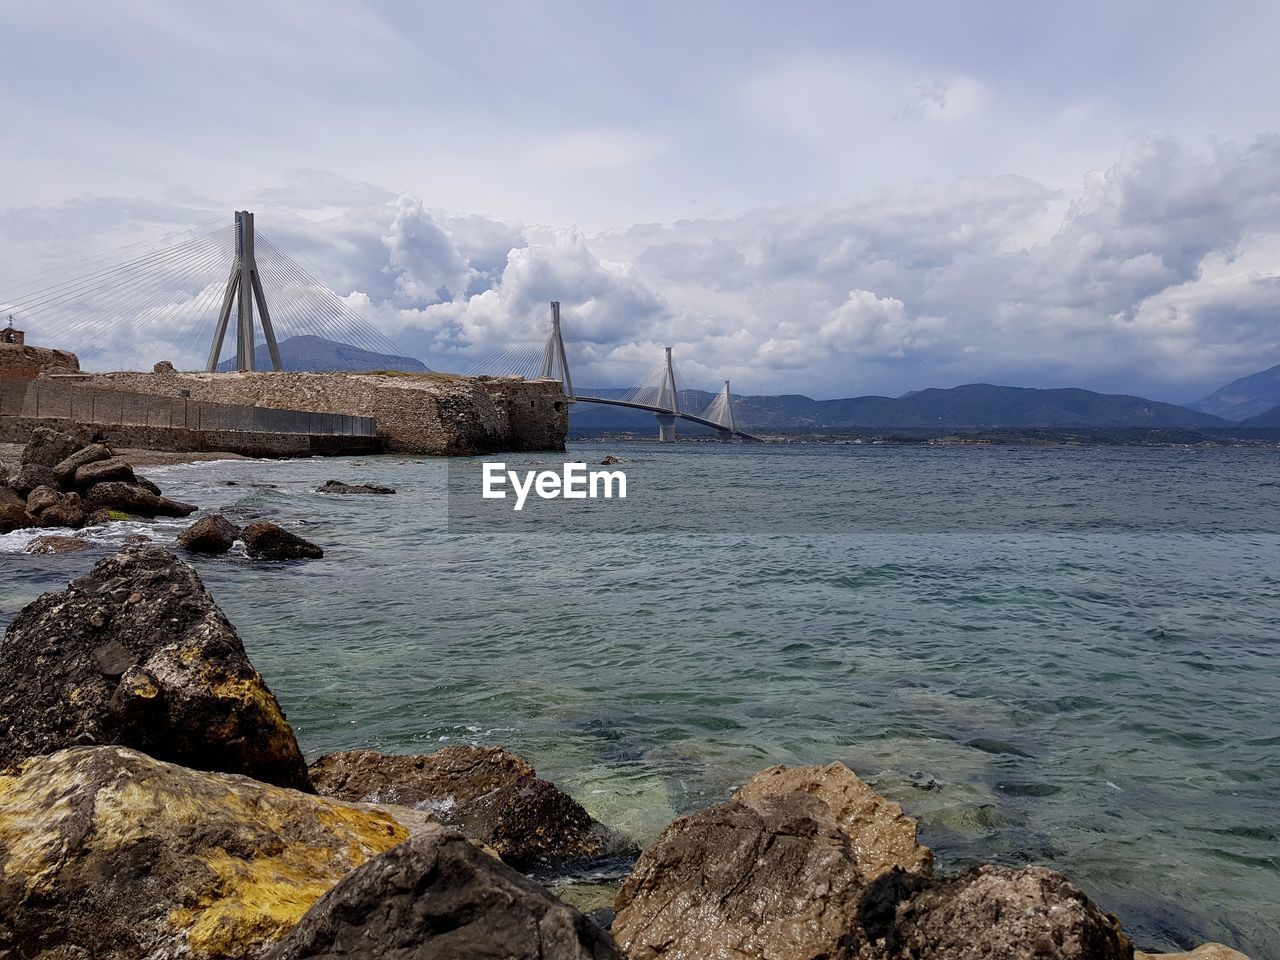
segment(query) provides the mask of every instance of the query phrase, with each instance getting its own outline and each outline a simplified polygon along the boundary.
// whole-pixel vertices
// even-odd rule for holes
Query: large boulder
[[[50,467],[36,463],[24,463],[15,474],[8,479],[8,486],[25,499],[34,490],[42,486],[57,487],[57,481]]]
[[[438,819],[494,849],[505,861],[521,869],[558,870],[570,865],[635,854],[632,842],[594,820],[579,803],[549,782],[538,778],[533,768],[521,758],[500,748],[457,745],[426,755],[397,756],[366,750],[340,752],[319,758],[309,770],[318,793],[349,801],[395,803],[430,810]]]
[[[177,536],[177,543],[179,547],[192,552],[211,554],[224,554],[232,547],[240,532],[236,525],[220,514],[213,514],[199,519]]]
[[[85,501],[91,509],[117,510],[128,514],[149,518],[159,516],[182,517],[195,512],[199,507],[156,495],[139,485],[125,482],[111,481],[96,484],[89,489]]]
[[[877,795],[841,763],[826,766],[774,767],[760,772],[730,800],[676,821],[645,851],[616,899],[613,933],[631,960],[653,958],[756,957],[780,960],[853,957],[865,944],[859,901],[870,886],[889,874],[926,878],[932,871],[932,852],[917,842],[915,822],[895,803]]]
[[[410,810],[349,805],[231,775],[204,773],[165,763],[123,747],[72,748],[28,761],[16,774],[0,777],[0,957],[72,960],[250,960],[288,932],[314,902],[351,870],[420,832],[443,832],[427,815]]]
[[[40,520],[26,511],[25,504],[21,505],[3,501],[0,505],[0,534],[6,534],[21,529],[37,525]]]
[[[245,774],[265,782],[311,790],[300,748],[275,698],[249,660],[235,630],[215,604],[193,569],[162,548],[135,546],[102,561],[62,592],[45,594],[23,609],[10,625],[0,646],[0,770],[24,759],[75,745],[122,744],[193,768]]]
[[[267,953],[266,960],[541,960],[626,960],[606,933],[579,912],[518,873],[478,850],[459,833],[429,832],[417,836],[355,870],[319,900],[280,944]]]
[[[867,931],[888,960],[990,960],[993,956],[1010,960],[1131,960],[1134,951],[1114,917],[1105,914],[1061,874],[1042,867],[1012,868],[984,864],[957,877],[928,883],[898,905],[894,915],[882,914],[880,928]]]
[[[54,465],[53,470],[60,485],[64,487],[70,487],[74,482],[77,470],[82,467],[94,463],[106,460],[112,457],[110,450],[104,445],[99,443],[92,443],[80,449]]]
[[[87,521],[87,512],[79,495],[73,491],[63,495],[57,503],[44,509],[39,516],[41,525],[47,527],[54,527],[79,528],[85,525]]]
[[[83,442],[72,435],[46,428],[35,428],[29,441],[24,448],[21,457],[22,464],[35,464],[51,468],[75,453],[84,446]]]
[[[43,511],[59,503],[63,496],[58,490],[50,486],[39,486],[28,494],[26,506],[28,511],[37,516]]]
[[[240,535],[246,546],[246,553],[250,558],[276,561],[302,559],[318,559],[324,556],[323,549],[311,542],[284,529],[273,523],[259,520],[251,522],[241,530]]]
[[[118,456],[92,462],[78,467],[74,474],[74,482],[77,487],[85,489],[99,483],[115,481],[132,484],[136,483],[133,468],[125,458]],[[155,495],[160,495],[153,490],[147,490]]]
[[[26,507],[26,497],[18,493],[14,490],[5,482],[0,482],[0,508],[14,506],[21,508],[25,511]]]

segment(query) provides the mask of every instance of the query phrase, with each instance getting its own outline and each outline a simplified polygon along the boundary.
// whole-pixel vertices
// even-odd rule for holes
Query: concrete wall
[[[166,427],[118,425],[89,425],[66,419],[4,416],[0,418],[0,442],[26,444],[35,428],[46,427],[77,436],[87,444],[98,431],[105,433],[115,447],[180,452],[223,452],[263,458],[302,457],[321,455],[361,455],[383,453],[381,439],[369,437],[248,432],[244,431],[193,430]]]
[[[287,372],[223,373],[177,373],[162,369],[152,373],[117,373],[94,375],[89,384],[96,389],[176,397],[185,389],[193,400],[360,415],[375,418],[387,452],[453,455],[471,455],[508,450],[563,450],[569,412],[558,383],[510,378],[471,378],[432,374],[295,373]]]

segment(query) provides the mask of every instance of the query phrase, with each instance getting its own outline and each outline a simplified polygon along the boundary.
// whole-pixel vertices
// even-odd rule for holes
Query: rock
[[[92,443],[80,449],[55,465],[53,470],[58,482],[61,487],[68,487],[73,484],[76,473],[79,468],[90,464],[110,459],[112,455],[105,445],[98,443]]]
[[[39,517],[42,527],[61,527],[77,529],[85,525],[86,519],[86,510],[79,495],[74,492],[63,494],[56,504],[43,510]]]
[[[317,493],[346,495],[361,494],[379,494],[384,495],[397,493],[394,488],[385,486],[366,484],[348,484],[331,479],[316,489]]]
[[[136,482],[134,471],[128,461],[124,457],[114,456],[78,467],[74,475],[74,483],[79,488],[86,489],[98,483],[117,481],[132,484]]]
[[[630,958],[698,958],[711,955],[778,958],[853,957],[864,940],[858,905],[865,890],[885,875],[903,873],[924,878],[932,872],[932,853],[917,841],[916,823],[897,804],[876,794],[841,763],[826,766],[772,767],[758,773],[731,800],[674,822],[642,856],[615,901],[614,935]]]
[[[316,900],[351,870],[418,833],[444,832],[424,813],[345,804],[235,776],[197,772],[118,746],[72,748],[28,761],[17,776],[0,776],[0,957],[83,958],[87,960],[166,960],[181,957],[227,960],[254,959],[291,929]]]
[[[510,868],[479,851],[460,834],[444,831],[423,833],[356,869],[325,895],[307,913],[283,941],[266,954],[265,960],[392,960],[625,960],[608,935],[578,911]]]
[[[847,838],[819,805],[799,794],[771,801],[765,814],[733,799],[676,820],[642,856],[617,896],[612,934],[630,960],[701,960],[705,958],[791,960],[852,960],[865,943],[859,921],[859,900],[866,886]]]
[[[35,526],[39,523],[38,519],[26,511],[25,506],[19,506],[12,503],[2,503],[0,507],[0,534],[5,534],[20,529]]]
[[[500,748],[457,745],[423,756],[400,756],[360,750],[329,754],[313,763],[309,772],[318,793],[349,801],[391,803],[429,810],[442,822],[491,847],[508,863],[520,869],[554,870],[608,858],[634,855],[635,849],[629,840],[594,820],[580,804],[552,784],[536,777],[534,769],[519,757]]]
[[[161,488],[153,482],[142,476],[135,476],[134,483],[158,497],[163,495]]]
[[[1204,944],[1192,951],[1172,954],[1151,954],[1140,951],[1136,951],[1134,955],[1135,960],[1250,960],[1246,955],[1219,943],[1211,943]]]
[[[932,874],[933,852],[918,842],[916,821],[905,814],[899,804],[880,796],[842,763],[833,763],[825,766],[771,767],[759,772],[735,795],[735,799],[763,813],[771,799],[798,792],[813,798],[825,805],[841,831],[849,838],[858,862],[859,870],[867,882],[895,868],[925,875]]]
[[[57,481],[51,468],[37,463],[24,463],[20,468],[17,473],[10,477],[7,485],[22,497],[28,497],[32,491],[41,486],[58,487]]]
[[[273,523],[259,520],[249,523],[239,533],[246,545],[246,553],[252,559],[275,560],[318,559],[324,556],[323,550],[315,544],[284,529]]]
[[[178,546],[189,551],[210,554],[224,554],[232,547],[240,532],[237,526],[218,513],[200,518],[178,536],[177,541]]]
[[[23,759],[79,744],[119,744],[198,769],[239,773],[282,786],[311,791],[301,752],[276,699],[248,660],[239,638],[192,568],[159,547],[134,547],[99,562],[88,575],[73,581],[63,593],[46,593],[24,608],[9,626],[0,649],[0,770]],[[128,654],[110,661],[135,671],[133,681],[116,669],[105,670],[100,653],[117,645]]]
[[[989,960],[994,957],[1016,960],[1130,960],[1134,952],[1115,918],[1105,914],[1061,874],[1042,867],[1016,869],[985,864],[954,878],[932,881],[897,906],[896,915],[883,912],[880,924],[870,924],[867,933],[891,960]]]
[[[21,508],[24,512],[26,509],[26,497],[19,494],[5,483],[0,483],[0,507],[15,506]]]
[[[153,369],[153,373],[160,376],[166,376],[173,375],[177,372],[172,362],[163,360],[154,364]]]
[[[92,543],[78,538],[45,535],[37,538],[27,545],[25,553],[34,554],[51,555],[77,552],[91,547]]]
[[[21,456],[21,464],[34,464],[51,468],[79,450],[84,444],[74,436],[47,428],[36,428],[32,433],[30,441],[25,446]]]
[[[85,507],[86,514],[84,522],[81,526],[103,526],[117,519],[128,519],[127,515],[122,513],[117,517],[112,516],[113,511],[105,508],[99,508],[91,510]]]
[[[622,462],[619,458],[613,455],[608,455],[600,461],[600,465],[614,465]]]
[[[38,486],[28,494],[26,505],[27,510],[34,515],[39,515],[42,511],[59,503],[63,496],[56,488],[49,486]]]
[[[122,482],[111,481],[96,484],[87,491],[86,502],[91,509],[117,510],[127,514],[150,518],[157,516],[186,516],[198,510],[196,506],[171,500],[166,497],[156,495],[138,485]]]

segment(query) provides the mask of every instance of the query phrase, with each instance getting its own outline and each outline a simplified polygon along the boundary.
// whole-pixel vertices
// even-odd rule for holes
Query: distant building
[[[0,331],[0,380],[32,380],[44,375],[78,373],[80,369],[77,356],[72,352],[26,345],[24,331],[14,327],[11,316],[8,325]]]

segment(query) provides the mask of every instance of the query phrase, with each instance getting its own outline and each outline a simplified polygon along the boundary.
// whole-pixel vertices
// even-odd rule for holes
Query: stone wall
[[[174,427],[118,425],[88,425],[65,419],[0,416],[0,443],[27,443],[36,427],[46,427],[76,436],[87,444],[98,432],[106,433],[114,447],[177,452],[219,452],[261,458],[304,457],[330,455],[364,455],[384,452],[381,439],[372,437],[216,430],[192,430]]]
[[[379,434],[388,452],[455,455],[472,455],[511,450],[563,450],[569,413],[559,383],[508,378],[471,378],[436,374],[294,373],[290,372],[178,373],[161,368],[152,373],[115,373],[94,375],[87,385],[97,389],[176,397],[185,389],[193,400],[375,417]]]
[[[48,373],[76,373],[80,370],[78,359],[74,353],[14,343],[0,343],[0,380],[31,380]]]

